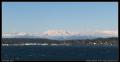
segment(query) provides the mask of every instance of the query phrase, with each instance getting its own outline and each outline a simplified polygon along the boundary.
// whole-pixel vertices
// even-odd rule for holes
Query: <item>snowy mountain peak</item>
[[[2,33],[2,37],[5,38],[40,38],[55,39],[61,39],[59,40],[66,39],[90,39],[88,38],[92,39],[90,38],[103,37],[118,37],[118,31],[111,31],[105,30],[107,31],[101,31],[87,32],[83,33],[85,32],[81,33],[83,32],[70,32],[62,30],[49,30],[47,31],[42,33],[42,32],[31,33],[29,32],[12,32]]]
[[[45,35],[54,36],[58,36],[67,35],[71,35],[71,33],[63,30],[49,30],[43,33]]]
[[[17,33],[17,35],[20,35],[23,36],[28,34],[24,32],[21,32]]]

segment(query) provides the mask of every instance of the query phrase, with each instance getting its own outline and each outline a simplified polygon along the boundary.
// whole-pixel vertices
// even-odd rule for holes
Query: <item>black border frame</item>
[[[1,5],[1,36],[2,34],[2,2],[118,2],[118,18],[119,16],[119,1],[117,0],[108,0],[110,1],[106,0],[102,1],[96,0],[79,0],[81,1],[75,0],[71,1],[67,0],[50,0],[52,1],[48,0],[2,0]],[[99,61],[104,62],[114,62],[115,61],[116,62],[120,60],[89,60],[91,61],[88,60],[86,61],[81,61],[84,62],[101,62]],[[118,19],[118,38],[119,36],[119,17]],[[0,60],[3,61],[4,61],[4,60]],[[1,37],[2,39],[2,36]],[[119,39],[118,40],[119,42]],[[5,60],[5,61],[6,61],[7,60]],[[21,61],[22,61],[22,60],[21,59]],[[29,60],[28,59],[28,61],[29,61]]]

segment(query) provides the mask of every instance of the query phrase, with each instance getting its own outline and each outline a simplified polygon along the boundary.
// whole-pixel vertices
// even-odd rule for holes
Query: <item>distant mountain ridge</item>
[[[109,35],[102,33],[86,34],[78,33],[76,33],[70,32],[62,30],[51,30],[41,33],[30,33],[24,32],[10,33],[2,33],[2,38],[44,38],[49,39],[62,40],[66,40],[79,39],[92,39],[102,37],[110,37]],[[110,36],[112,37],[114,36]]]

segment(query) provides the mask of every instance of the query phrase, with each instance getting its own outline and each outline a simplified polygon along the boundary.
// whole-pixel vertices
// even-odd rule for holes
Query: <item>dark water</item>
[[[35,61],[42,60],[118,60],[118,56],[119,54],[118,47],[114,46],[2,46],[2,50],[1,52],[2,56],[2,60],[37,60]]]

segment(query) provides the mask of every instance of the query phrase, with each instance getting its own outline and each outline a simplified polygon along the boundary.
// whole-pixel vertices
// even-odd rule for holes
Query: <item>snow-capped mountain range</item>
[[[106,32],[108,31],[104,32],[106,31],[102,32],[96,32],[88,34],[79,33],[75,33],[62,30],[51,30],[41,33],[33,33],[21,32],[7,33],[2,33],[2,38],[43,38],[50,39],[61,40],[65,40],[78,39],[92,39],[102,37],[113,37],[117,36],[116,33],[112,32]],[[116,35],[113,35],[114,34]]]

